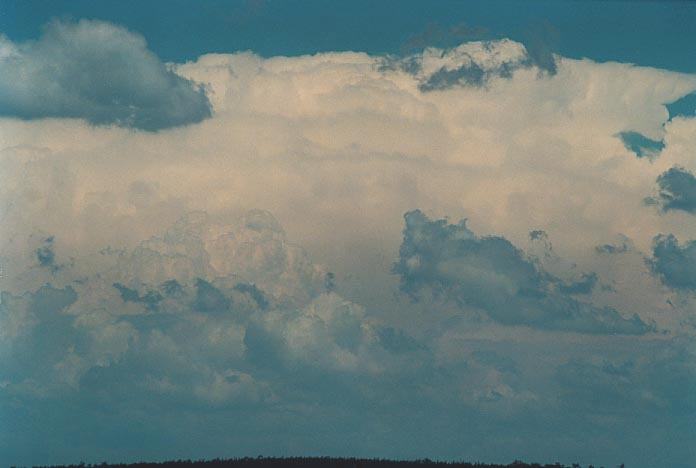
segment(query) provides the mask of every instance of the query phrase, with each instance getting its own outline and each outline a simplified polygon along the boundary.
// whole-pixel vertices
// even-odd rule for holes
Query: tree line
[[[429,459],[409,460],[394,460],[374,458],[370,459],[358,458],[312,457],[259,457],[254,458],[250,457],[226,459],[196,460],[175,460],[160,462],[111,463],[64,465],[55,465],[36,467],[35,468],[197,468],[432,468],[567,468],[582,468],[579,464],[565,465],[558,463],[550,464],[528,463],[516,460],[508,464],[490,464],[477,462],[435,461]],[[625,468],[623,464],[616,468]],[[586,468],[595,468],[592,464]]]

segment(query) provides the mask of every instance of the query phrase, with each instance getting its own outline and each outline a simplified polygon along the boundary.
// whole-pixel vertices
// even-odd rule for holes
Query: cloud
[[[506,39],[499,40],[466,42],[455,47],[444,49],[429,46],[421,52],[398,59],[391,57],[386,59],[381,66],[382,70],[400,69],[414,75],[419,81],[419,89],[424,92],[446,89],[461,86],[483,87],[496,77],[511,78],[516,69],[535,67],[552,75],[556,73],[554,56],[536,51],[532,55],[522,44]]]
[[[71,284],[62,288],[46,285],[18,296],[4,291],[0,299],[0,408],[12,401],[14,416],[30,407],[41,413],[41,423],[63,427],[65,417],[89,425],[102,420],[96,415],[105,404],[127,414],[143,414],[143,437],[150,437],[162,427],[151,418],[165,411],[176,419],[188,414],[206,419],[216,414],[236,415],[252,433],[259,434],[277,427],[278,418],[290,418],[290,424],[298,424],[297,410],[312,420],[337,409],[362,408],[384,399],[380,406],[394,408],[417,397],[409,391],[388,391],[400,379],[419,378],[433,359],[428,346],[398,327],[384,325],[361,306],[323,288],[323,273],[293,289],[286,286],[297,283],[293,262],[303,255],[297,247],[280,242],[285,233],[268,212],[254,211],[216,221],[201,211],[188,214],[169,228],[128,250],[105,249],[94,256],[84,256],[56,272],[51,280]],[[43,408],[53,408],[55,418],[47,422]],[[158,283],[162,270],[177,278]],[[310,274],[324,272],[304,259]],[[259,269],[267,282],[251,283],[249,279],[259,279]],[[214,261],[218,258],[231,261],[224,267]],[[273,421],[270,429],[263,429],[266,417]],[[182,270],[165,266],[171,260]],[[263,290],[262,283],[277,287]]]
[[[49,268],[54,269],[58,268],[55,261],[55,253],[53,249],[54,236],[50,236],[44,239],[43,245],[36,249],[36,256],[40,266]]]
[[[512,41],[493,41],[415,54],[402,67],[383,67],[384,57],[352,52],[264,58],[251,53],[210,54],[184,64],[167,65],[176,75],[203,85],[214,111],[210,119],[162,132],[142,132],[75,119],[0,119],[0,234],[1,344],[0,411],[16,429],[0,442],[0,451],[15,464],[51,464],[56,456],[74,459],[191,457],[268,451],[353,451],[371,455],[491,459],[535,458],[550,445],[559,461],[574,461],[589,448],[608,465],[630,452],[630,466],[656,466],[655,454],[669,454],[671,467],[691,461],[688,406],[670,379],[659,390],[638,375],[651,375],[650,366],[671,343],[688,350],[696,330],[693,295],[666,288],[644,259],[658,231],[686,239],[696,230],[696,216],[666,216],[642,205],[659,175],[675,165],[692,172],[696,120],[677,117],[669,123],[665,105],[696,89],[694,76],[618,63],[555,57],[555,75],[526,64],[529,48]],[[603,374],[581,368],[575,380],[555,378],[567,362],[621,368],[633,361],[631,384],[614,391]],[[656,160],[630,157],[617,134],[627,128],[666,145]],[[36,296],[53,305],[72,288],[74,303],[36,315],[30,305]],[[432,216],[406,229],[414,238],[403,242],[403,213],[420,206]],[[418,87],[443,68],[454,73],[437,91],[425,92]],[[51,236],[56,270],[42,265],[37,252]],[[483,86],[470,86],[464,72],[470,63],[484,71]],[[612,412],[614,397],[624,389],[630,396],[622,412]],[[658,411],[639,396],[649,393],[675,411]],[[410,281],[417,303],[399,293],[399,279]],[[398,253],[404,243],[422,256],[420,263]],[[436,221],[446,215],[469,218],[465,225]],[[574,395],[570,389],[585,375],[590,381]],[[394,260],[404,269],[398,276],[390,272]],[[35,348],[29,363],[19,349]]]
[[[260,446],[291,431],[302,445],[328,431],[350,437],[344,426],[357,417],[357,429],[371,433],[387,419],[396,444],[442,425],[464,432],[461,421],[484,420],[507,438],[511,421],[522,424],[530,413],[541,414],[552,427],[557,408],[571,409],[579,396],[583,406],[599,394],[613,399],[617,393],[603,378],[573,386],[573,379],[595,371],[574,370],[572,357],[597,353],[622,362],[610,340],[635,340],[626,344],[633,354],[643,352],[637,337],[596,334],[597,316],[570,323],[562,313],[556,324],[546,309],[541,313],[551,324],[532,325],[533,340],[527,330],[494,323],[450,323],[446,334],[431,333],[432,322],[419,336],[335,292],[325,290],[325,271],[304,258],[301,269],[288,258],[303,256],[296,246],[288,245],[282,227],[268,212],[256,210],[219,219],[203,212],[193,212],[130,249],[109,249],[77,259],[50,277],[69,286],[42,286],[20,295],[3,292],[0,307],[0,405],[12,401],[12,421],[30,410],[60,436],[46,443],[59,445],[73,437],[68,421],[95,426],[95,444],[108,444],[105,428],[127,424],[135,416],[140,423],[142,440],[154,443],[164,437],[189,451],[185,429],[169,429],[161,414],[180,422],[189,417],[206,422],[196,432],[211,437],[240,423]],[[500,292],[498,286],[485,284],[493,277],[508,285],[515,284],[543,310],[545,305],[540,293],[566,284],[550,278],[504,238],[478,238],[464,225],[429,220],[417,212],[407,215],[407,233],[421,255],[426,251],[453,262],[440,275],[458,272],[450,281],[462,283],[463,255],[478,264],[483,307],[494,302],[485,295]],[[650,408],[641,407],[646,420],[654,417],[653,407],[674,403],[676,411],[690,403],[670,387],[690,377],[689,368],[679,368],[680,375],[659,389],[637,376],[625,409],[649,401]],[[590,331],[588,342],[557,337],[554,330]],[[35,426],[22,426],[15,437],[38,437]],[[546,294],[565,307],[574,301],[552,290]],[[553,428],[586,423],[579,414]],[[437,320],[438,304],[428,302],[429,322]],[[591,413],[601,417],[612,412],[605,402]],[[505,292],[503,298],[510,305],[529,305]],[[610,315],[606,328],[628,327]],[[550,385],[555,372],[565,393]],[[351,443],[369,450],[363,439]],[[661,431],[675,419],[659,422]],[[505,312],[490,310],[497,320]],[[120,410],[103,414],[104,406]],[[536,374],[541,366],[550,376]],[[456,340],[459,331],[471,334]],[[546,355],[547,367],[537,364]],[[482,437],[475,430],[466,437]],[[414,428],[412,418],[423,418]],[[172,449],[166,444],[157,454]],[[458,285],[460,295],[468,286]],[[12,453],[27,454],[14,447]]]
[[[159,292],[151,290],[142,296],[135,290],[127,287],[119,283],[114,283],[113,285],[118,291],[122,300],[125,302],[144,303],[148,309],[156,310],[160,301],[162,301],[163,297]],[[171,282],[168,284],[174,286]],[[172,281],[176,280],[169,280]]]
[[[192,285],[196,293],[191,305],[198,311],[214,314],[224,313],[233,305],[220,290],[221,285],[247,298],[262,308],[269,306],[269,295],[281,303],[290,304],[303,303],[323,290],[325,272],[309,260],[303,249],[287,241],[285,232],[269,212],[258,210],[252,210],[240,215],[217,219],[202,211],[191,212],[184,215],[163,232],[141,242],[129,253],[113,253],[104,251],[98,255],[102,262],[113,262],[115,266],[111,273],[115,279],[114,286],[126,300],[133,302],[145,302],[153,306],[160,302],[162,293],[176,294],[183,285]],[[158,290],[136,291],[143,285],[161,285]]]
[[[210,105],[202,87],[176,74],[150,51],[142,37],[119,26],[97,20],[81,20],[77,22],[53,21],[47,25],[41,38],[36,41],[15,44],[0,36],[0,43],[7,52],[0,56],[0,115],[22,119],[59,118],[80,118],[96,125],[115,125],[153,131],[199,122],[211,116]]]
[[[672,288],[689,291],[696,291],[696,241],[688,241],[681,247],[678,240],[674,235],[661,235],[655,237],[653,244],[653,258],[647,261],[650,266],[653,273],[659,277],[663,284]]]
[[[636,315],[629,319],[624,318],[615,310],[609,307],[599,308],[573,299],[570,295],[589,292],[596,282],[596,274],[587,274],[580,283],[556,286],[557,280],[526,258],[524,254],[506,239],[498,236],[478,237],[466,227],[466,221],[462,220],[457,224],[448,224],[446,220],[431,220],[418,210],[405,214],[404,239],[400,249],[399,261],[394,265],[394,272],[401,276],[401,290],[415,297],[424,287],[432,290],[435,295],[453,300],[464,307],[473,307],[483,310],[494,320],[507,325],[525,325],[545,329],[604,334],[644,334],[652,329]]]
[[[449,70],[444,67],[435,72],[426,79],[419,87],[423,91],[441,90],[458,85],[483,86],[488,79],[487,74],[477,63],[472,63],[455,69]]]
[[[28,392],[46,397],[67,377],[66,391],[90,384],[95,372],[107,380],[123,373],[139,374],[143,386],[137,390],[222,405],[255,395],[252,399],[267,398],[270,392],[245,371],[244,354],[252,355],[272,351],[264,345],[274,340],[283,344],[277,355],[298,365],[351,371],[360,368],[382,369],[387,365],[374,353],[388,354],[373,325],[367,325],[364,309],[331,293],[323,294],[325,274],[321,268],[312,264],[301,249],[285,242],[283,229],[268,212],[254,210],[221,223],[202,212],[189,213],[163,232],[128,250],[115,251],[107,249],[83,257],[53,273],[50,280],[67,285],[60,288],[47,284],[19,295],[3,291],[0,312],[0,346],[9,366],[0,376],[4,389],[26,396]],[[254,340],[254,330],[264,330],[268,337],[259,349]],[[391,342],[409,343],[407,334],[395,331]]]
[[[6,386],[12,383],[23,393],[40,396],[45,396],[66,386],[71,386],[75,383],[71,369],[60,369],[68,364],[76,349],[84,345],[78,340],[76,331],[71,325],[72,319],[63,312],[77,300],[77,293],[72,287],[60,288],[45,285],[35,291],[16,296],[3,291],[0,306],[0,323],[3,331],[0,335],[0,352],[3,356],[0,372],[0,378]]]
[[[629,238],[621,235],[620,237],[620,241],[616,243],[599,245],[595,247],[595,251],[600,254],[619,254],[628,252],[634,249],[633,244]]]
[[[374,373],[384,372],[386,363],[381,355],[386,355],[389,348],[382,347],[375,325],[366,320],[364,308],[343,299],[334,293],[328,293],[319,296],[301,310],[271,311],[262,315],[257,315],[253,324],[247,331],[245,342],[251,360],[266,365],[294,368],[309,366],[338,371],[352,371]]]
[[[595,272],[583,274],[581,279],[574,282],[563,284],[559,284],[558,288],[561,293],[568,294],[590,294],[597,284],[598,278]]]
[[[650,360],[627,358],[617,360],[576,358],[568,361],[557,369],[555,379],[561,384],[563,396],[574,403],[568,407],[568,412],[586,412],[592,414],[633,414],[637,411],[657,414],[666,413],[673,417],[673,411],[693,411],[696,407],[696,400],[690,390],[696,383],[692,353],[679,346],[665,346],[657,348],[655,358]],[[594,398],[598,393],[605,397],[600,400]]]
[[[696,213],[696,177],[689,171],[681,167],[675,166],[659,175],[656,181],[659,188],[658,196],[646,200],[648,204],[656,204],[660,206],[663,211],[679,210],[689,213]]]
[[[530,64],[534,65],[541,71],[554,75],[557,71],[556,55],[554,54],[552,44],[557,43],[561,32],[549,23],[543,23],[533,28],[529,29],[526,33],[526,38],[524,42],[527,52]]]

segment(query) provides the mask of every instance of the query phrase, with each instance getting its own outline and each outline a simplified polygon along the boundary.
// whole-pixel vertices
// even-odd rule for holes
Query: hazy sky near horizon
[[[696,461],[696,69],[693,47],[696,4],[685,2],[489,2],[355,2],[148,2],[139,9],[131,2],[2,1],[0,11],[0,461],[15,465],[263,455],[317,455],[555,462],[638,467],[691,467]]]

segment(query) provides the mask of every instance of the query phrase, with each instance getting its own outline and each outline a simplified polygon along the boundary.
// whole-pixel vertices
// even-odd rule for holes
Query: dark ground
[[[428,459],[405,461],[378,459],[337,458],[323,457],[297,457],[285,458],[259,457],[251,458],[200,460],[196,461],[188,460],[180,460],[161,462],[141,462],[126,464],[111,464],[105,463],[99,464],[59,465],[38,468],[162,468],[166,467],[183,468],[277,468],[285,467],[306,468],[427,468],[433,467],[444,468],[581,468],[580,465],[574,464],[569,466],[558,463],[550,464],[528,463],[516,461],[506,465],[462,462],[446,462],[432,461]],[[591,464],[588,468],[594,468]]]

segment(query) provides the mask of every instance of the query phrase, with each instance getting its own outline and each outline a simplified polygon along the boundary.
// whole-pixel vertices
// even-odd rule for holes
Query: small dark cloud
[[[231,309],[231,300],[226,297],[222,291],[206,280],[199,278],[195,282],[196,293],[193,305],[194,309],[200,312],[215,314],[225,313]]]
[[[6,48],[11,51],[0,59],[0,115],[25,119],[56,118],[80,118],[96,125],[115,125],[153,131],[199,122],[211,116],[211,105],[202,87],[176,74],[153,53],[148,49],[144,38],[121,27],[103,21],[81,20],[77,22],[53,21],[46,26],[40,39],[18,44],[6,43]]]
[[[35,253],[40,266],[43,267],[49,268],[53,271],[57,271],[60,267],[56,264],[54,248],[53,246],[54,242],[54,236],[51,236],[44,239],[43,243],[40,247],[36,249]]]
[[[233,289],[244,294],[248,295],[256,304],[261,310],[265,310],[269,308],[269,303],[263,292],[253,284],[243,283],[237,283]]]
[[[651,159],[657,157],[664,148],[665,146],[663,140],[653,140],[635,131],[625,131],[617,134],[617,135],[622,141],[626,149],[634,153],[638,158],[642,158],[646,157]]]
[[[121,299],[125,302],[140,302],[140,297],[139,293],[135,290],[127,287],[119,283],[114,283],[113,286],[117,291],[118,289]]]
[[[61,289],[54,287],[47,283],[31,295],[31,300],[29,309],[37,316],[47,319],[53,317],[58,313],[74,303],[77,299],[77,294],[73,288],[69,286]]]
[[[555,75],[557,72],[557,65],[554,53],[555,45],[559,42],[560,34],[559,30],[549,23],[545,22],[527,30],[522,40],[527,52],[529,64],[537,67],[540,71],[545,72],[550,75]]]
[[[419,89],[424,92],[430,91],[447,89],[457,85],[464,86],[469,86],[480,87],[484,85],[487,80],[487,74],[477,63],[472,63],[453,70],[442,68],[433,74],[424,82],[419,85]]]
[[[159,303],[163,300],[163,296],[159,292],[152,290],[148,290],[145,294],[141,295],[137,290],[129,288],[119,283],[114,283],[113,287],[118,290],[121,298],[125,302],[142,303],[149,310],[157,310]]]
[[[627,251],[626,245],[601,244],[603,245],[599,245],[594,249],[599,253],[605,253],[607,254],[622,253]]]
[[[451,225],[445,220],[431,220],[419,211],[406,212],[404,235],[399,258],[393,269],[401,278],[401,290],[417,301],[424,288],[436,297],[452,301],[464,307],[471,307],[484,311],[492,320],[508,325],[525,325],[537,328],[600,334],[642,334],[651,331],[652,327],[646,324],[636,315],[626,319],[613,308],[599,307],[574,299],[572,295],[589,293],[596,284],[598,278],[592,273],[587,274],[577,283],[563,284],[535,263],[505,238],[497,236],[478,237],[466,227],[466,219]]]
[[[529,233],[530,240],[547,240],[548,236],[546,232],[542,230],[534,230]]]
[[[610,244],[605,244],[599,245],[595,247],[595,251],[600,254],[618,254],[627,252],[633,249],[632,243],[628,237],[622,236],[622,240],[618,243]]]
[[[657,196],[647,200],[647,204],[655,204],[660,206],[663,211],[678,210],[694,214],[696,213],[696,177],[689,171],[683,168],[674,166],[659,176],[656,181],[659,189]]]
[[[696,241],[688,241],[682,247],[675,236],[671,235],[658,235],[653,241],[653,258],[646,261],[654,275],[658,276],[662,283],[670,288],[682,290],[696,291]]]
[[[168,296],[172,296],[179,295],[183,293],[183,289],[181,285],[178,281],[172,279],[164,282],[160,287],[164,294]]]
[[[335,291],[336,285],[335,278],[335,274],[332,272],[327,272],[325,276],[324,285],[326,292],[331,292]]]

